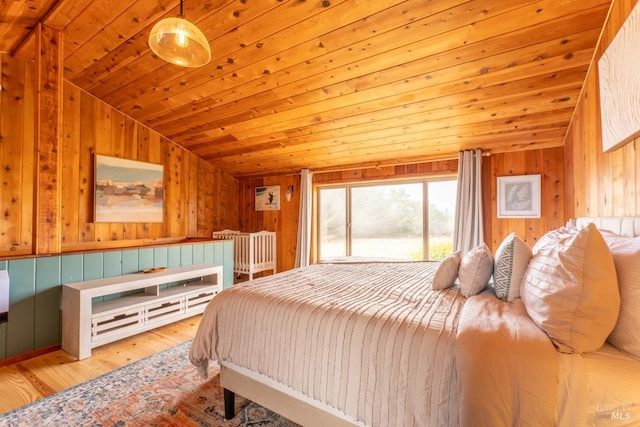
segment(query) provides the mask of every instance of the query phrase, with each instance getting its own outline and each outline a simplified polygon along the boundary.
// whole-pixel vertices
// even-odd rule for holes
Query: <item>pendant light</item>
[[[155,24],[151,30],[149,37],[149,46],[155,54],[166,61],[180,66],[189,67],[199,67],[208,63],[211,58],[211,52],[209,42],[203,33],[192,23],[187,20],[183,15],[183,2],[180,0],[180,13],[177,17],[165,18]]]

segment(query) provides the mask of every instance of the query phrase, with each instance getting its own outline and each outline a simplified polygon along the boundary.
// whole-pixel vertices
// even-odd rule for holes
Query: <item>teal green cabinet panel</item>
[[[7,352],[6,357],[10,357],[34,350],[35,330],[35,293],[36,289],[35,282],[35,259],[25,259],[9,261],[8,268],[10,283],[10,297],[9,320],[7,324]]]
[[[195,265],[204,263],[204,245],[202,244],[195,244],[193,245],[192,246],[192,264]]]
[[[223,287],[226,288],[233,286],[234,282],[234,247],[232,241],[226,241],[222,243],[223,247],[223,256],[224,274]]]
[[[185,266],[193,265],[193,245],[184,245],[180,247],[180,252],[181,258],[180,265]]]
[[[34,344],[36,349],[58,344],[61,340],[61,313],[60,309],[61,299],[61,257],[56,256],[52,257],[36,258],[35,305]]]
[[[122,275],[122,251],[113,251],[111,252],[105,252],[103,256],[103,277],[109,277]]]
[[[103,278],[104,268],[104,253],[92,253],[88,254],[83,254],[83,277],[82,281]]]
[[[154,248],[154,263],[153,267],[167,267],[168,265],[168,251],[167,247],[162,247],[158,248]]]
[[[78,282],[83,280],[83,255],[66,255],[61,257],[61,284]]]
[[[139,254],[139,250],[136,249],[132,250],[127,250],[122,252],[122,274],[129,274],[137,272],[141,270],[139,266],[139,261],[140,257]]]
[[[140,271],[150,268],[154,268],[154,249],[150,248],[144,248],[138,250],[138,267]]]

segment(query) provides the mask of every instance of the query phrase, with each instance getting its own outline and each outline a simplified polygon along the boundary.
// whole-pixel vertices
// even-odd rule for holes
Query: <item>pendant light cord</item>
[[[183,0],[180,0],[180,11],[179,15],[181,16],[185,16],[183,14]]]

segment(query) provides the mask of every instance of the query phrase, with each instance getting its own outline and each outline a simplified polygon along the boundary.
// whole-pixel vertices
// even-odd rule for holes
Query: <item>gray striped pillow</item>
[[[501,299],[507,301],[513,301],[520,297],[520,287],[526,270],[532,255],[532,251],[528,244],[514,233],[506,237],[497,249],[494,259],[494,263],[493,278],[496,295]]]

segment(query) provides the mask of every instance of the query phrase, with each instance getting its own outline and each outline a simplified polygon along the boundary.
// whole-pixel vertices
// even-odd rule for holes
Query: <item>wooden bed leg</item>
[[[230,391],[231,390],[223,389],[224,395],[224,403],[225,419],[230,420],[235,416],[235,396],[234,392]]]

